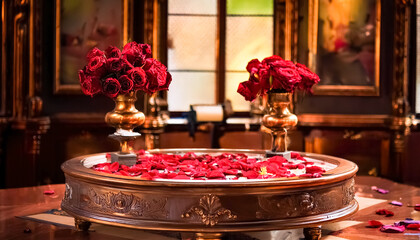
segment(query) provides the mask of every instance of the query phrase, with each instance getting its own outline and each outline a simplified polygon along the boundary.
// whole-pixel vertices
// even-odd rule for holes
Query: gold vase
[[[113,111],[107,113],[105,117],[105,122],[116,129],[115,133],[108,136],[120,142],[120,148],[119,152],[115,154],[111,154],[111,161],[113,162],[117,161],[122,164],[129,165],[134,164],[136,160],[136,156],[133,152],[133,144],[135,139],[141,135],[133,130],[134,128],[144,123],[145,119],[145,115],[141,112],[136,109],[135,104],[136,100],[137,100],[135,91],[132,91],[126,94],[120,94],[114,99],[115,103],[115,107]]]
[[[267,100],[268,114],[264,115],[262,122],[265,127],[271,130],[272,140],[272,146],[271,151],[272,153],[287,152],[287,131],[291,128],[297,125],[298,120],[296,115],[291,113],[288,108],[290,104],[292,95],[291,93],[267,93]]]

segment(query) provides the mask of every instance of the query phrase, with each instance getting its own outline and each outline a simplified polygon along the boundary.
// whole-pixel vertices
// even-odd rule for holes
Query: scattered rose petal
[[[111,172],[115,172],[118,171],[119,167],[119,163],[118,162],[114,162],[110,164],[109,169]]]
[[[383,225],[380,229],[380,231],[388,233],[401,233],[405,231],[405,227],[403,226],[387,225]]]
[[[412,224],[420,224],[420,221],[416,221],[412,219],[408,218],[405,220],[394,223],[394,225],[402,225],[406,226]]]
[[[391,211],[384,209],[378,209],[380,210],[376,210],[376,214],[381,215],[386,215],[384,216],[388,217],[394,216],[394,213]]]
[[[46,195],[52,195],[56,192],[53,190],[45,190],[43,193]]]
[[[400,202],[396,201],[392,201],[390,204],[397,206],[401,206],[404,205]]]
[[[30,228],[25,228],[23,232],[26,233],[31,233],[32,232]]]
[[[378,188],[377,191],[378,193],[385,194],[389,193],[389,190]]]
[[[191,152],[180,155],[174,154],[151,154],[145,151],[139,151],[137,154],[137,161],[135,165],[131,166],[122,165],[117,162],[112,163],[108,162],[98,164],[92,167],[93,170],[116,175],[137,177],[148,180],[159,179],[193,179],[197,180],[218,179],[227,179],[231,180],[240,179],[259,179],[300,177],[301,178],[307,177],[314,178],[322,177],[325,170],[320,164],[314,164],[314,162],[309,162],[298,154],[292,154],[295,158],[289,160],[281,156],[275,156],[267,159],[263,158],[248,157],[246,154],[239,154],[223,153],[218,155],[200,154],[196,154]],[[296,169],[300,169],[299,174],[292,172]]]
[[[408,229],[413,230],[420,230],[420,224],[416,223],[417,224],[409,224],[405,227]]]
[[[378,228],[384,225],[384,224],[381,223],[381,222],[374,220],[369,220],[368,223],[370,225],[366,227],[374,228]]]
[[[376,191],[379,193],[384,194],[390,193],[388,192],[390,191],[385,189],[379,188],[376,186],[371,186],[371,190]]]
[[[414,208],[416,211],[420,211],[420,204],[416,204],[414,207]]]

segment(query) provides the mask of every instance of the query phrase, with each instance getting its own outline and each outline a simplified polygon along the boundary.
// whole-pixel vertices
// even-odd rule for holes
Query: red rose
[[[258,74],[259,78],[259,82],[262,90],[262,93],[260,94],[265,94],[266,92],[270,90],[271,86],[270,79],[270,73],[269,68],[265,67],[261,67],[259,70]]]
[[[118,80],[114,78],[107,78],[103,84],[103,93],[109,97],[114,98],[117,96],[121,88],[121,86]]]
[[[247,70],[250,74],[249,81],[259,82],[259,72],[261,68],[264,68],[258,59],[253,59],[248,63],[246,68]]]
[[[267,65],[277,61],[284,61],[280,56],[274,55],[263,59],[261,63],[264,65]]]
[[[79,70],[79,79],[81,87],[82,90],[85,95],[93,96],[95,94],[101,91],[100,81],[96,78],[93,78],[85,73],[83,70]]]
[[[88,62],[90,62],[91,59],[95,57],[102,57],[104,56],[104,52],[95,47],[95,48],[92,49],[88,52],[86,57]]]
[[[113,46],[109,46],[105,51],[105,54],[107,58],[121,58],[121,53],[120,49],[117,49],[119,48]]]
[[[142,90],[148,93],[152,93],[159,90],[167,90],[172,80],[172,76],[167,72],[167,68],[160,62],[152,58],[152,53],[150,45],[146,44],[139,44],[135,42],[130,42],[124,46],[122,51],[114,46],[109,46],[104,52],[94,47],[87,55],[88,64],[84,68],[79,74],[80,84],[84,93],[91,96],[99,92],[110,97],[115,97],[119,92],[126,93],[132,90]]]
[[[128,93],[129,91],[133,89],[133,80],[131,79],[126,75],[122,75],[118,80],[120,84],[121,87],[120,92],[124,94],[124,93]]]
[[[301,81],[301,77],[298,72],[294,69],[290,68],[275,68],[270,71],[272,75],[272,88],[275,89],[283,89],[288,92],[293,92],[295,88],[300,81]]]
[[[129,76],[132,80],[134,85],[134,89],[138,90],[142,90],[145,88],[146,82],[146,75],[145,71],[141,68],[140,67],[136,67],[127,72]]]
[[[247,64],[246,68],[249,73],[253,74],[258,73],[259,68],[261,68],[261,62],[257,59],[253,59]]]
[[[297,63],[296,65],[297,67],[298,72],[300,75],[302,79],[298,86],[299,89],[304,90],[308,92],[312,93],[312,88],[315,84],[319,83],[320,79],[318,75],[314,73],[308,68],[305,65]]]
[[[237,92],[243,96],[244,96],[247,101],[252,101],[256,98],[258,94],[261,89],[260,84],[256,82],[250,81],[246,81],[241,83],[240,82]]]
[[[147,82],[145,91],[148,91],[149,93],[153,93],[160,89],[160,88],[165,86],[167,83],[167,74],[166,67],[161,63],[157,60],[152,58],[147,58],[145,64],[143,68],[146,73]]]
[[[291,61],[287,60],[280,60],[278,61],[274,61],[269,64],[272,68],[287,68],[296,69],[296,65]]]
[[[146,58],[150,58],[152,57],[152,53],[150,45],[146,44],[138,44],[138,45],[142,51],[142,53],[145,57]]]
[[[123,58],[125,59],[135,67],[140,67],[144,64],[146,57],[146,56],[143,52],[142,46],[138,44],[135,42],[130,42],[125,45],[122,52]]]
[[[167,74],[165,84],[158,89],[159,91],[164,90],[168,90],[169,88],[169,86],[172,81],[172,77],[170,73],[168,71]]]
[[[86,67],[87,71],[91,73],[92,73],[97,76],[98,74],[103,72],[105,66],[106,60],[107,59],[103,56],[96,56],[92,58],[91,58]],[[96,73],[94,72],[99,71]]]
[[[123,64],[123,63],[122,59],[118,58],[109,58],[111,59],[107,59],[106,65],[107,63],[107,69],[109,73],[118,73],[122,70]]]
[[[120,58],[121,60],[122,67],[122,71],[127,72],[134,68],[134,66],[125,59],[124,58]]]

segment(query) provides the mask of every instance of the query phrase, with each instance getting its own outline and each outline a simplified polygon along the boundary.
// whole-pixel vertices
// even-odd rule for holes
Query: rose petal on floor
[[[389,193],[389,190],[378,188],[377,191],[378,193],[385,194]]]
[[[368,226],[366,227],[373,228],[378,228],[384,225],[384,224],[381,223],[381,222],[374,220],[369,220],[368,222]]]
[[[380,229],[381,232],[392,233],[401,233],[405,231],[405,227],[403,226],[387,225],[383,225]]]
[[[400,202],[396,201],[392,201],[390,204],[397,206],[401,206],[404,205]]]
[[[416,223],[418,224],[409,224],[405,227],[408,229],[413,230],[420,230],[420,224]]]
[[[45,190],[43,193],[46,195],[52,195],[56,192],[53,190]]]
[[[376,214],[381,215],[386,215],[384,216],[388,217],[394,216],[394,213],[391,211],[384,209],[378,209],[377,211],[376,209]]]

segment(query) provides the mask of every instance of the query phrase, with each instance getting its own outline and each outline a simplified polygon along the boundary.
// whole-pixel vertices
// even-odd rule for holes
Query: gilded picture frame
[[[380,52],[381,0],[347,0],[347,6],[341,2],[334,5],[334,1],[324,0],[309,0],[308,13],[308,48],[309,52],[308,61],[308,67],[320,75],[321,81],[314,89],[314,95],[357,96],[380,96]]]
[[[56,0],[56,8],[55,59],[55,71],[54,94],[82,94],[79,83],[78,74],[78,70],[87,64],[85,57],[88,51],[94,47],[105,50],[110,44],[120,48],[127,42],[131,34],[132,25],[130,22],[132,18],[131,10],[132,0],[104,0],[92,1]]]

